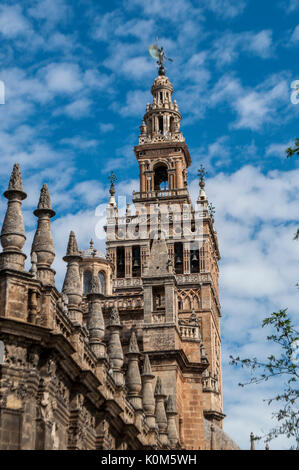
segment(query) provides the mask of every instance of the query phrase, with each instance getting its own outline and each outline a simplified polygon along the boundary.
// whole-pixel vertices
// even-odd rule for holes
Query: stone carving
[[[111,310],[110,317],[110,325],[120,325],[120,320],[119,313],[117,307],[114,306]]]
[[[40,405],[38,409],[40,414],[40,418],[47,424],[53,425],[54,416],[54,412],[57,407],[56,400],[50,396],[49,392],[44,391],[39,401],[39,405]]]
[[[47,184],[43,184],[40,195],[40,197],[38,205],[38,209],[52,209],[52,208],[49,191]]]
[[[9,184],[8,190],[14,190],[23,191],[22,181],[22,177],[19,163],[15,163],[13,169],[10,179]]]
[[[22,368],[26,366],[26,358],[27,352],[26,348],[12,344],[6,344],[5,347],[6,352],[5,355],[5,363],[12,366],[16,367],[20,367]]]

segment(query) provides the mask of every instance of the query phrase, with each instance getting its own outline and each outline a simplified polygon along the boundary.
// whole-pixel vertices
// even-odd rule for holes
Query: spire
[[[162,444],[166,445],[168,440],[167,433],[167,418],[165,408],[165,403],[166,395],[163,390],[162,383],[160,376],[157,377],[154,395],[156,400],[155,407],[155,415],[157,426],[158,426],[159,436]]]
[[[93,352],[97,358],[105,356],[105,344],[102,342],[104,337],[105,331],[104,319],[103,316],[101,303],[102,297],[100,284],[98,276],[93,276],[91,282],[91,291],[87,294],[88,304],[88,311],[87,328],[89,332],[89,343]]]
[[[37,278],[41,280],[45,284],[55,285],[54,279],[55,271],[51,269],[51,266],[55,256],[54,244],[50,224],[50,220],[56,213],[52,209],[49,191],[47,184],[44,184],[41,189],[40,196],[37,209],[34,211],[34,215],[38,218],[38,223],[32,245],[31,253],[35,252],[37,256]]]
[[[154,378],[151,368],[151,366],[148,355],[146,353],[144,360],[142,376],[142,399],[143,409],[146,416],[146,422],[151,429],[155,428],[156,424],[155,419],[155,400],[152,386],[152,382]]]
[[[79,254],[78,246],[77,243],[75,235],[76,234],[72,231],[71,230],[67,247],[66,257],[74,256],[78,256]]]
[[[129,400],[136,410],[142,409],[142,401],[140,393],[142,387],[140,371],[139,366],[139,362],[140,354],[135,331],[132,329],[127,355],[128,359],[128,366],[126,376],[126,384],[128,391],[128,398]]]
[[[131,353],[135,353],[139,354],[140,353],[137,341],[136,334],[134,330],[133,329],[131,335],[130,340],[128,352]]]
[[[1,252],[0,269],[4,269],[6,268],[24,271],[24,264],[26,256],[22,251],[26,238],[24,224],[21,207],[21,201],[25,199],[27,196],[25,192],[23,192],[22,177],[19,164],[17,162],[13,168],[9,183],[8,190],[4,192],[4,196],[8,199],[8,204],[1,232],[1,244],[3,248],[3,254]]]
[[[108,344],[108,354],[110,363],[112,368],[113,378],[117,386],[122,387],[124,383],[123,376],[122,368],[124,360],[123,350],[120,339],[120,332],[122,328],[117,307],[113,307],[111,312],[110,321],[108,327],[107,327],[110,331],[110,336]]]
[[[67,262],[67,270],[63,286],[62,292],[67,295],[68,299],[68,306],[69,316],[72,321],[76,324],[82,325],[83,320],[82,313],[80,306],[82,299],[82,285],[80,277],[79,268],[79,263],[82,258],[80,255],[75,235],[71,230],[67,247],[67,251],[66,256],[62,259]]]
[[[176,417],[177,415],[175,402],[175,398],[173,395],[169,395],[167,402],[166,412],[168,424],[167,428],[168,436],[169,441],[172,448],[176,447],[178,443],[178,434],[176,424]]]

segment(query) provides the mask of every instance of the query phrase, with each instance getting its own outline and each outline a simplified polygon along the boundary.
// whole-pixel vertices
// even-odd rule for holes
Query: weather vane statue
[[[163,47],[158,48],[158,38],[156,38],[156,44],[152,45],[150,45],[148,49],[151,56],[155,59],[157,59],[157,63],[159,67],[158,71],[159,75],[165,75],[165,71],[164,62],[166,60],[173,62],[173,60],[167,57],[166,58],[165,52]]]

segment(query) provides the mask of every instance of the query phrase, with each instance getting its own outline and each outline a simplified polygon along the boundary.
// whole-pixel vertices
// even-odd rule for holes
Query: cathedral
[[[221,315],[218,285],[218,263],[220,256],[211,206],[205,193],[205,173],[203,167],[199,172],[199,192],[195,207],[191,201],[187,184],[187,173],[191,163],[191,157],[180,126],[181,116],[178,105],[173,98],[173,87],[161,66],[151,88],[153,101],[147,105],[140,129],[139,141],[134,150],[139,167],[140,185],[138,192],[133,191],[132,200],[122,215],[116,203],[115,178],[112,174],[106,221],[106,255],[97,249],[92,240],[88,249],[79,249],[74,231],[70,232],[65,254],[66,272],[61,293],[55,285],[55,272],[51,266],[56,255],[51,229],[51,218],[56,216],[51,204],[49,188],[44,183],[36,210],[37,226],[32,244],[30,269],[26,271],[24,247],[26,235],[21,208],[25,195],[19,163],[14,165],[8,187],[3,196],[9,201],[1,230],[0,284],[0,449],[21,450],[161,450],[230,450],[239,448],[224,431],[223,420],[220,319]]]

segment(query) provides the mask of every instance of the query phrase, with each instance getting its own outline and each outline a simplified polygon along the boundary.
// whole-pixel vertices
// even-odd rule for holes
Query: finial
[[[100,294],[101,292],[101,287],[100,282],[98,276],[94,276],[93,274],[91,281],[90,294]]]
[[[22,176],[19,163],[15,163],[13,167],[13,168],[10,179],[9,184],[8,190],[14,190],[23,191],[22,180]]]
[[[72,231],[71,230],[69,237],[68,245],[67,247],[67,251],[66,255],[69,256],[75,255],[79,255],[79,252],[77,243],[75,235],[76,234]]]
[[[270,450],[269,443],[267,440],[265,447],[265,450]]]
[[[34,212],[34,214],[38,217],[47,212],[51,218],[56,215],[56,213],[52,208],[49,190],[47,184],[43,184],[42,188],[41,189],[40,196],[37,208]]]
[[[115,188],[114,184],[117,180],[117,179],[116,175],[112,172],[110,176],[109,175],[108,179],[110,182],[110,187],[109,191],[111,196],[114,196],[115,192]]]
[[[157,379],[155,387],[155,393],[154,391],[155,396],[165,395],[163,390],[162,387],[162,382],[160,376],[158,376]]]
[[[167,402],[166,411],[168,413],[172,413],[176,414],[176,408],[175,399],[173,395],[169,395],[168,398]]]
[[[205,185],[205,176],[208,174],[202,164],[198,170],[198,175],[200,178],[200,180],[199,185],[201,189],[204,189]]]
[[[146,354],[144,358],[143,368],[142,375],[145,376],[150,376],[154,377],[154,376],[152,372],[151,366],[148,354]]]
[[[92,239],[90,241],[90,248],[92,251],[94,247],[94,243]]]
[[[131,353],[139,353],[139,349],[137,341],[136,334],[134,330],[133,329],[131,335],[130,339],[129,348],[128,352]]]
[[[114,306],[111,311],[110,316],[110,326],[119,326],[121,325],[120,320],[119,312],[117,307]]]
[[[22,176],[19,163],[15,163],[12,171],[9,183],[8,190],[4,192],[4,196],[8,199],[11,199],[11,195],[15,194],[12,192],[18,191],[18,196],[20,200],[24,200],[27,196],[25,192],[23,190],[22,180]]]

